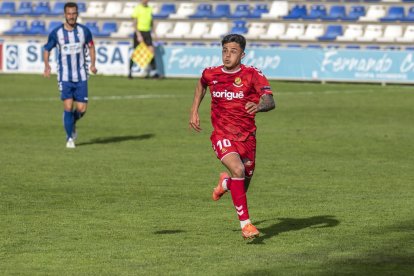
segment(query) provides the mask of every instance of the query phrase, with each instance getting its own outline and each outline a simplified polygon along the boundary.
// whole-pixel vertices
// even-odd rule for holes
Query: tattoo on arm
[[[260,101],[257,107],[257,112],[266,112],[271,110],[275,108],[275,102],[272,95],[268,94],[264,94],[260,99]]]

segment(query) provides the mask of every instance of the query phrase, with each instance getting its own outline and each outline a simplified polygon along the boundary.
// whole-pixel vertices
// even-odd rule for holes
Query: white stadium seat
[[[183,38],[184,36],[184,34],[188,34],[190,32],[191,28],[191,23],[189,22],[176,22],[174,28],[172,32],[168,33],[165,34],[165,37],[168,38]]]
[[[85,13],[82,13],[82,17],[98,17],[99,15],[104,13],[104,8],[105,6],[103,2],[93,1],[94,2],[90,2]]]
[[[368,10],[365,16],[360,17],[359,21],[378,21],[379,19],[380,18],[385,16],[386,14],[386,7],[381,5],[371,5],[373,6],[369,6]]]
[[[377,38],[382,36],[382,26],[376,25],[368,25],[366,28],[364,33],[362,37],[358,37],[357,36],[356,41],[367,42],[371,42],[376,40]]]
[[[317,38],[318,37],[323,35],[324,33],[324,28],[322,24],[309,24],[307,27],[305,32],[304,35],[298,37],[297,39],[302,40],[316,40]]]
[[[286,40],[294,40],[303,35],[305,30],[304,24],[300,23],[290,23],[288,26],[286,33],[283,35],[279,36],[279,39]]]
[[[158,38],[165,38],[167,34],[171,32],[173,28],[173,23],[171,22],[158,22],[155,27],[155,36]]]
[[[122,21],[119,27],[117,32],[111,34],[111,37],[118,38],[126,38],[133,34],[135,29],[132,21]]]
[[[189,17],[187,16],[194,14],[196,9],[194,3],[181,3],[177,10],[178,11],[174,14],[170,14],[169,18],[174,19],[184,19]]]
[[[224,35],[228,33],[229,29],[228,23],[224,22],[214,22],[211,28],[210,32],[203,35],[203,38],[210,39],[219,39]]]
[[[263,18],[268,19],[274,19],[282,17],[288,15],[289,11],[289,6],[288,1],[274,1],[272,4],[268,13],[264,13],[260,16]]]
[[[11,21],[10,19],[0,19],[0,34],[1,34],[5,31],[6,31],[10,30],[12,26]]]
[[[399,42],[406,42],[413,43],[414,41],[414,25],[411,25],[407,26],[402,37],[396,38],[396,41]]]
[[[134,9],[137,4],[136,2],[129,2],[125,3],[122,10],[119,14],[115,15],[115,17],[120,18],[131,18],[132,14]]]
[[[381,42],[392,42],[396,41],[396,38],[401,37],[403,33],[402,26],[398,25],[388,25],[387,27],[386,25],[384,32],[382,36],[377,38],[376,41]]]
[[[108,2],[106,5],[104,12],[102,14],[98,14],[99,17],[113,17],[121,13],[122,9],[122,3],[118,2]]]
[[[343,35],[337,37],[337,41],[354,41],[357,37],[361,37],[363,34],[363,27],[362,25],[350,24],[352,25],[348,25],[345,30]]]
[[[248,39],[257,39],[259,36],[260,35],[265,33],[267,24],[263,22],[253,22],[249,24],[248,31],[244,36]]]
[[[285,28],[286,28],[284,23],[270,23],[269,26],[264,34],[259,35],[260,40],[261,39],[268,40],[274,40],[278,38],[280,36],[284,34],[285,34]]]
[[[184,38],[193,38],[197,39],[202,38],[203,35],[207,33],[208,33],[209,28],[208,23],[204,22],[195,22],[192,27],[191,31],[189,33],[185,34],[184,33]]]

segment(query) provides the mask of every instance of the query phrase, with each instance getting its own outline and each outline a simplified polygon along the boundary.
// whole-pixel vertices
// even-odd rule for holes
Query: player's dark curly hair
[[[239,34],[228,34],[223,38],[221,43],[223,47],[226,43],[234,42],[240,45],[241,48],[244,52],[246,45],[246,41],[245,37]]]
[[[73,2],[67,2],[64,6],[64,10],[66,13],[66,8],[69,7],[69,8],[73,8],[75,7],[78,12],[78,7],[77,3]]]

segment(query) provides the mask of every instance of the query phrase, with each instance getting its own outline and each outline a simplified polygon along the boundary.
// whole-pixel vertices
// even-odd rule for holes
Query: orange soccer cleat
[[[260,232],[257,229],[253,224],[249,223],[250,224],[245,225],[242,230],[242,235],[244,239],[253,239],[257,237],[259,237]]]
[[[222,172],[221,174],[220,172],[220,177],[217,185],[214,189],[212,195],[213,200],[216,201],[220,199],[222,195],[224,195],[227,191],[228,190],[224,190],[222,186],[222,182],[227,178],[231,178],[230,177],[226,172]]]

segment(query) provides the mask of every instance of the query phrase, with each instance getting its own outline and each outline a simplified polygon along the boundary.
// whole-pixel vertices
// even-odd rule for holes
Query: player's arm
[[[248,102],[245,107],[247,112],[250,114],[252,114],[260,112],[266,112],[271,110],[275,108],[275,102],[272,94],[265,94],[261,96],[258,104],[257,104],[253,102]]]
[[[190,117],[189,126],[195,130],[195,131],[199,132],[202,130],[200,126],[200,123],[198,111],[200,105],[206,93],[206,86],[204,86],[200,80],[197,84],[195,90],[193,102],[190,113]]]
[[[95,64],[96,62],[96,54],[95,47],[93,41],[90,41],[88,44],[89,51],[91,62],[90,67],[90,71],[95,74],[97,73],[97,69]]]
[[[44,71],[43,76],[46,77],[50,77],[51,71],[51,67],[49,63],[50,52],[48,50],[44,49],[43,53],[44,67]]]

